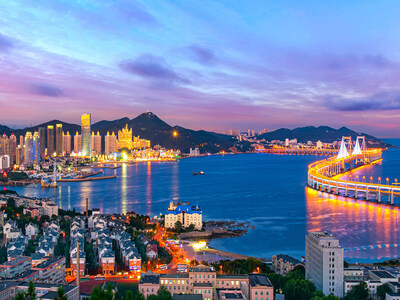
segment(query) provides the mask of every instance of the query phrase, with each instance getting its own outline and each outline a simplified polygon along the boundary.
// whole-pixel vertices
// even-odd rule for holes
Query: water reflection
[[[127,182],[128,178],[127,173],[127,165],[124,163],[123,163],[121,168],[121,172],[120,177],[121,175],[121,211],[124,215],[127,211]]]
[[[174,200],[178,200],[179,198],[179,176],[178,163],[173,163],[172,172],[172,176],[171,191],[172,197]]]
[[[147,168],[146,185],[146,210],[148,215],[152,212],[151,210],[152,192],[152,185],[151,180],[152,182],[151,173],[151,162],[148,162],[147,164]]]
[[[353,261],[365,261],[372,257],[379,259],[390,257],[397,256],[398,252],[398,243],[400,243],[400,235],[397,228],[400,220],[399,209],[395,207],[380,205],[369,202],[352,199],[319,192],[306,187],[306,207],[307,221],[306,228],[307,232],[316,231],[328,231],[339,238],[342,246],[345,248],[345,256],[354,258]]]

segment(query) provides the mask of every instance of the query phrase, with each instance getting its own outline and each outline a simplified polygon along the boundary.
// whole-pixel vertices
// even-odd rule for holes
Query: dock
[[[118,178],[117,177],[116,175],[111,175],[109,176],[91,177],[82,178],[68,179],[58,179],[57,182],[76,182],[93,181],[102,180]]]

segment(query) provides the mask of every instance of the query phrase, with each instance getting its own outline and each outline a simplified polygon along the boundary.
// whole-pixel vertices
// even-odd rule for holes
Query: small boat
[[[205,172],[203,171],[197,172],[193,171],[193,175],[205,175]]]

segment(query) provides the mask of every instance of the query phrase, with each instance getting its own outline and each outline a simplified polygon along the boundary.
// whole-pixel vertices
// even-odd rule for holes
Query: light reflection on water
[[[354,261],[367,260],[374,256],[377,260],[385,258],[397,256],[399,252],[398,245],[400,241],[400,235],[398,229],[398,225],[400,221],[400,213],[398,208],[359,200],[352,199],[320,192],[307,188],[306,189],[307,232],[316,231],[327,231],[340,239],[341,246],[345,248],[345,257],[351,257]]]

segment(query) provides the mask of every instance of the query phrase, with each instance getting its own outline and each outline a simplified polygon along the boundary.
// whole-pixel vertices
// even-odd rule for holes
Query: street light
[[[381,177],[378,177],[378,183],[381,184]]]
[[[373,177],[371,175],[370,179],[370,183],[373,183]]]
[[[389,185],[389,178],[386,178],[386,184]]]

